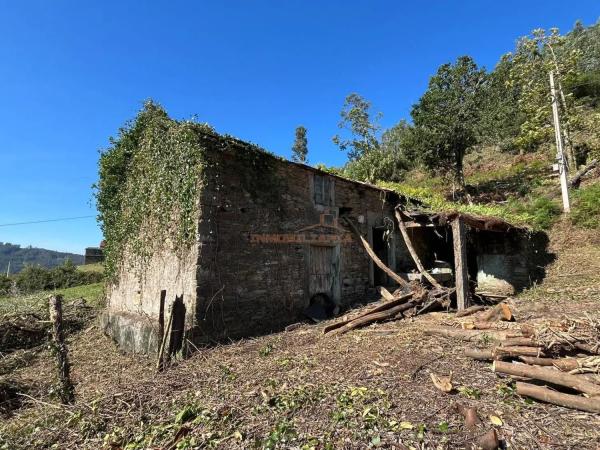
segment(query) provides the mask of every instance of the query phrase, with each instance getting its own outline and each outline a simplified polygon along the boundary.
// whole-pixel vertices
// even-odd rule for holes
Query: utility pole
[[[562,136],[560,128],[557,97],[554,81],[554,75],[552,71],[550,71],[549,76],[550,80],[551,96],[553,116],[557,151],[558,170],[559,170],[561,188],[563,203],[563,209],[565,213],[570,213],[570,206],[567,177],[568,167],[563,150],[562,141]]]
[[[11,260],[9,260],[7,268],[6,276],[8,279],[10,272],[10,270]]]

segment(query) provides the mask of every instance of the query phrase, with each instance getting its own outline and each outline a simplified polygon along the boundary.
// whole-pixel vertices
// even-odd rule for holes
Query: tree
[[[428,89],[411,111],[415,129],[411,137],[411,143],[425,167],[433,171],[450,171],[454,176],[454,181],[460,188],[464,188],[463,159],[468,149],[477,143],[476,129],[478,122],[481,98],[480,93],[487,77],[484,69],[480,69],[470,57],[464,56],[457,59],[456,64],[443,64],[430,80]]]
[[[301,163],[306,164],[308,161],[307,156],[308,152],[307,141],[307,129],[303,126],[298,126],[295,131],[295,139],[294,143],[292,147],[292,161]]]
[[[549,72],[553,71],[560,87],[563,83],[568,82],[575,76],[581,52],[577,49],[566,50],[564,37],[560,36],[557,29],[552,29],[548,32],[542,29],[535,29],[530,36],[523,37],[519,40],[515,52],[505,55],[505,59],[510,60],[510,69],[508,87],[519,89],[519,110],[525,120],[521,123],[519,135],[515,141],[521,152],[536,150],[540,145],[554,140],[554,133],[552,124],[551,101],[549,90]],[[559,96],[558,102],[561,108],[561,123],[566,134],[567,153],[572,157],[569,132],[578,126],[571,98],[566,96]]]
[[[381,113],[376,114],[373,123],[371,120],[371,103],[356,93],[352,93],[346,97],[344,105],[340,114],[341,120],[338,125],[339,129],[344,129],[350,132],[350,138],[344,139],[339,135],[333,136],[333,142],[343,151],[347,151],[350,161],[356,160],[373,150],[378,149],[380,145],[377,135],[380,128],[377,122],[382,117]]]

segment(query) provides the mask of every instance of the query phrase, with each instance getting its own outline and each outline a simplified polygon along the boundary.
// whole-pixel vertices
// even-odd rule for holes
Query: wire
[[[30,221],[22,222],[8,223],[0,224],[0,227],[4,227],[13,226],[33,224],[52,222],[66,221],[84,219],[91,218],[95,218],[95,215],[89,215],[85,216],[71,217],[65,218],[49,219]]]

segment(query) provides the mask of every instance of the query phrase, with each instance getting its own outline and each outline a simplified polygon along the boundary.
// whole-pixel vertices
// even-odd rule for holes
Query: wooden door
[[[309,257],[309,298],[316,294],[325,294],[332,300],[336,302],[339,301],[339,248],[335,246],[323,246],[311,245]]]

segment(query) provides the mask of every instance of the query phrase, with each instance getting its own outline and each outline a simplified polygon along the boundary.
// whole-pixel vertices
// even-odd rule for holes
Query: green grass
[[[77,266],[77,270],[81,271],[82,272],[91,272],[104,273],[104,267],[102,263],[97,263],[93,264],[90,264]]]
[[[442,190],[423,186],[417,187],[411,185],[407,183],[379,183],[380,186],[394,191],[402,195],[422,201],[431,211],[438,212],[453,212],[455,211],[482,216],[491,216],[501,218],[512,224],[525,227],[531,227],[533,222],[531,214],[524,212],[518,212],[513,210],[506,205],[492,204],[477,204],[469,205],[450,201],[445,198]]]
[[[595,229],[600,228],[600,183],[592,185],[572,192],[572,210],[570,218],[573,224],[582,228]]]
[[[84,298],[88,305],[99,308],[104,305],[104,282],[90,284],[52,291],[45,291],[14,297],[0,297],[0,315],[9,314],[43,311],[47,308],[47,300],[50,295],[57,294],[63,295],[64,300],[68,301],[80,298]]]

